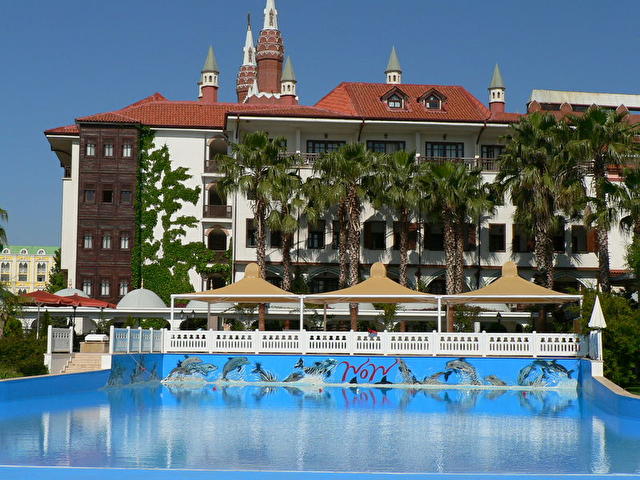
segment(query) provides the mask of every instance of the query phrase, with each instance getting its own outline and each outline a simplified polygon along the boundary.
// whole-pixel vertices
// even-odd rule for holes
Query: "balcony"
[[[320,153],[315,153],[293,152],[283,152],[278,155],[279,159],[294,157],[294,163],[299,166],[313,165],[314,162],[324,154]]]
[[[207,173],[220,173],[218,161],[214,159],[212,160],[205,160],[204,168],[204,172]]]
[[[232,219],[232,206],[228,205],[204,205],[203,210],[203,218],[219,218]]]
[[[428,162],[440,165],[447,162],[458,163],[464,163],[468,168],[472,169],[479,168],[483,171],[492,172],[497,172],[499,168],[499,159],[495,158],[465,157],[420,157],[419,161],[424,163]]]

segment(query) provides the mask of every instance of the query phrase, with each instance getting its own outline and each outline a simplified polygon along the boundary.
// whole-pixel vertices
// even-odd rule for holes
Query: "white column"
[[[301,153],[301,131],[298,127],[298,129],[296,129],[296,153]]]
[[[437,302],[437,329],[438,333],[441,333],[441,326],[442,306],[442,297],[438,295]]]
[[[419,157],[424,155],[422,145],[421,133],[416,131],[415,136],[415,143],[416,143],[415,147],[416,153]]]
[[[71,327],[69,327],[69,353],[73,353],[73,344],[74,334],[74,330],[73,326]]]
[[[47,334],[47,353],[50,354],[52,353],[52,341],[53,329],[52,325],[48,325]]]
[[[300,295],[299,302],[299,306],[300,310],[299,315],[299,325],[300,331],[304,331],[304,297]]]
[[[115,343],[115,328],[112,324],[110,327],[109,338],[109,354],[113,354],[114,353]]]

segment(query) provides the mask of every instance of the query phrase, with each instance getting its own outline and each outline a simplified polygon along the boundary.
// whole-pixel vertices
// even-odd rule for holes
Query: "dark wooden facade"
[[[115,303],[120,299],[123,286],[131,290],[131,255],[135,234],[135,218],[134,203],[136,187],[138,144],[138,130],[134,127],[117,127],[81,125],[80,136],[77,254],[76,287],[83,290],[90,281],[91,297]]]

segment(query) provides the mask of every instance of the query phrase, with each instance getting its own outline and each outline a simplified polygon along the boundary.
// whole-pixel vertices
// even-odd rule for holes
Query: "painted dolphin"
[[[415,384],[419,383],[417,379],[405,362],[401,359],[398,359],[398,367],[402,377],[403,383],[408,384]]]
[[[287,376],[283,381],[288,383],[291,382],[296,382],[304,378],[304,374],[300,372],[293,372]]]
[[[228,374],[234,371],[238,372],[242,369],[244,365],[248,365],[249,363],[247,357],[228,357],[228,361],[224,365],[222,373],[222,380],[227,380]]]
[[[255,362],[255,367],[252,371],[252,373],[257,374],[258,374],[262,382],[278,382],[277,378],[272,372],[264,370],[259,362]]]
[[[489,383],[488,384],[496,386],[506,386],[507,384],[502,380],[496,376],[494,375],[490,375],[485,377],[484,376],[484,380]]]
[[[444,377],[448,380],[448,378],[451,373],[455,373],[459,375],[464,383],[462,384],[480,385],[481,383],[478,377],[476,369],[463,358],[458,358],[460,359],[448,361],[445,366],[448,374]]]

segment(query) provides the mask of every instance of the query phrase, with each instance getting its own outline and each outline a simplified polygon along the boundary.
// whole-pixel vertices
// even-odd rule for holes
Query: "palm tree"
[[[624,169],[624,182],[621,186],[618,197],[619,208],[627,213],[620,220],[620,225],[623,230],[632,232],[633,238],[633,243],[640,246],[640,168],[636,167],[632,168]]]
[[[302,190],[302,181],[299,175],[280,165],[269,172],[270,179],[269,184],[271,188],[269,196],[273,205],[268,218],[268,224],[272,231],[280,232],[282,239],[281,245],[283,266],[283,277],[282,288],[287,291],[291,290],[293,277],[291,255],[291,251],[294,244],[294,235],[298,228],[297,211],[303,207]]]
[[[464,262],[465,230],[468,222],[479,217],[483,213],[492,211],[494,206],[490,194],[488,186],[483,182],[480,169],[470,169],[462,162],[445,162],[441,164],[428,162],[424,164],[419,180],[424,198],[424,210],[429,217],[441,219],[443,225],[446,272],[446,282],[447,294],[458,294],[463,292],[464,280]]]
[[[395,210],[399,220],[400,231],[399,246],[400,252],[399,275],[399,283],[407,287],[407,275],[409,232],[409,221],[418,208],[422,197],[419,182],[420,164],[416,161],[415,152],[398,151],[390,155],[381,155],[376,159],[370,183],[371,183],[372,202],[375,208],[379,210],[385,207]]]
[[[633,140],[638,131],[638,127],[629,123],[627,112],[619,112],[592,106],[583,115],[570,117],[571,124],[574,128],[574,139],[568,145],[569,151],[580,161],[592,166],[592,196],[589,202],[590,213],[586,219],[595,226],[597,235],[599,267],[598,280],[601,289],[606,292],[611,291],[608,232],[617,218],[612,204],[618,191],[611,183],[607,176],[608,168],[619,167],[639,149]]]
[[[496,183],[503,192],[508,192],[516,209],[514,219],[516,223],[524,226],[530,230],[535,240],[534,254],[538,271],[546,288],[553,288],[554,272],[554,252],[553,241],[554,233],[561,227],[559,215],[562,212],[574,218],[585,200],[585,190],[580,165],[570,156],[564,146],[570,140],[571,130],[564,122],[560,122],[551,114],[533,113],[510,127],[505,150],[501,156],[499,172],[496,178]]]
[[[219,183],[219,187],[222,193],[240,192],[254,201],[250,202],[256,228],[256,256],[261,278],[265,278],[266,236],[267,219],[271,209],[271,200],[270,195],[273,191],[271,169],[279,167],[286,167],[290,161],[288,157],[280,154],[286,149],[286,141],[282,136],[271,140],[266,132],[248,132],[241,143],[231,145],[233,156],[220,155],[218,159],[220,170],[224,175]],[[266,309],[264,303],[259,306],[259,329],[264,331]]]
[[[2,247],[7,244],[7,239],[6,232],[4,228],[0,226],[0,247]],[[0,208],[0,222],[6,223],[8,220],[8,214],[6,210]]]

